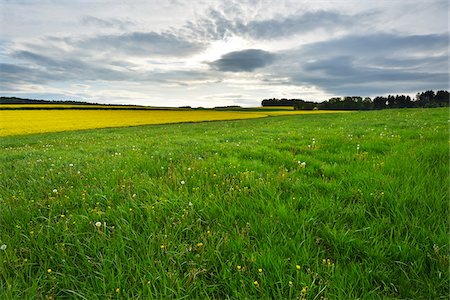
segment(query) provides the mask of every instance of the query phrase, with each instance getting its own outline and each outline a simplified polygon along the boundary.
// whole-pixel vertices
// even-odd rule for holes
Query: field
[[[182,299],[382,299],[387,298],[448,299],[449,294],[448,109],[403,109],[337,114],[292,115],[244,120],[140,126],[1,137],[0,146],[0,299]]]
[[[336,111],[290,111],[285,109],[281,111],[275,108],[263,110],[258,108],[250,110],[241,109],[237,111],[211,110],[139,110],[132,109],[114,110],[97,109],[93,110],[65,109],[54,109],[55,108],[70,108],[74,106],[58,105],[45,105],[41,104],[40,106],[53,109],[49,109],[29,110],[19,108],[31,108],[36,106],[27,104],[25,105],[16,105],[17,110],[0,110],[0,136],[6,136],[52,132],[100,128],[133,126],[155,124],[162,124],[186,122],[196,122],[260,118],[274,115],[303,114],[317,114],[336,113]],[[7,105],[1,105],[0,108],[4,107],[8,109]]]

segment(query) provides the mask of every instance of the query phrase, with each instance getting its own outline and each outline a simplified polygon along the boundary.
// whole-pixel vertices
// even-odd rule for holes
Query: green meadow
[[[449,299],[449,153],[448,108],[442,109],[409,109],[357,112],[346,114],[282,116],[248,120],[159,125],[53,133],[0,138],[0,299],[389,299]]]

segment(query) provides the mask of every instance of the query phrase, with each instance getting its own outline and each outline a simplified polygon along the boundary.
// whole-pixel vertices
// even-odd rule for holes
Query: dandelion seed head
[[[7,245],[5,244],[3,244],[0,246],[0,250],[4,251],[5,249],[6,251]]]
[[[95,224],[96,227],[99,228],[102,226],[101,222],[99,221],[98,220]]]

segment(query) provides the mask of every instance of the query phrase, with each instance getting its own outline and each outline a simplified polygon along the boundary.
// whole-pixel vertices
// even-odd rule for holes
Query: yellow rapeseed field
[[[260,114],[225,111],[206,111],[147,110],[74,110],[0,110],[0,136],[18,135],[49,132],[64,131],[99,128],[133,126],[149,124],[160,124],[184,122],[196,122],[218,120],[228,120],[237,119],[258,118],[266,116],[265,114]]]
[[[62,108],[67,109],[88,108],[92,109],[97,108],[95,109],[101,108],[99,109],[112,108],[126,109],[129,108],[146,108],[141,106],[117,105],[92,105],[58,104],[2,104],[1,103],[0,108],[9,108],[16,109],[31,108],[35,109],[36,108],[42,109],[53,108]]]
[[[121,127],[154,124],[161,124],[187,122],[197,122],[219,120],[229,120],[258,118],[270,116],[301,114],[334,113],[335,111],[267,111],[262,112],[254,111],[224,111],[202,110],[89,110],[79,110],[75,109],[63,110],[44,110],[0,110],[0,136],[8,136],[40,133],[100,128],[115,127]]]

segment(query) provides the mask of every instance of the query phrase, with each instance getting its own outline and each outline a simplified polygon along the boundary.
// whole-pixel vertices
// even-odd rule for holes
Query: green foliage
[[[273,106],[291,106],[296,110],[311,110],[315,109],[326,110],[369,110],[376,109],[399,108],[427,108],[448,107],[450,104],[450,96],[448,91],[440,90],[436,92],[429,90],[421,93],[417,93],[415,100],[411,99],[410,96],[401,95],[378,96],[373,99],[367,97],[363,98],[359,96],[333,97],[326,101],[320,102],[306,101],[299,99],[278,99],[274,98],[270,99],[265,99],[261,102],[262,106],[268,107]]]
[[[0,299],[56,298],[105,299],[245,298],[354,299],[394,298],[435,299],[448,297],[449,274],[448,207],[448,109],[407,109],[343,114],[286,116],[252,120],[133,127],[0,138]]]

